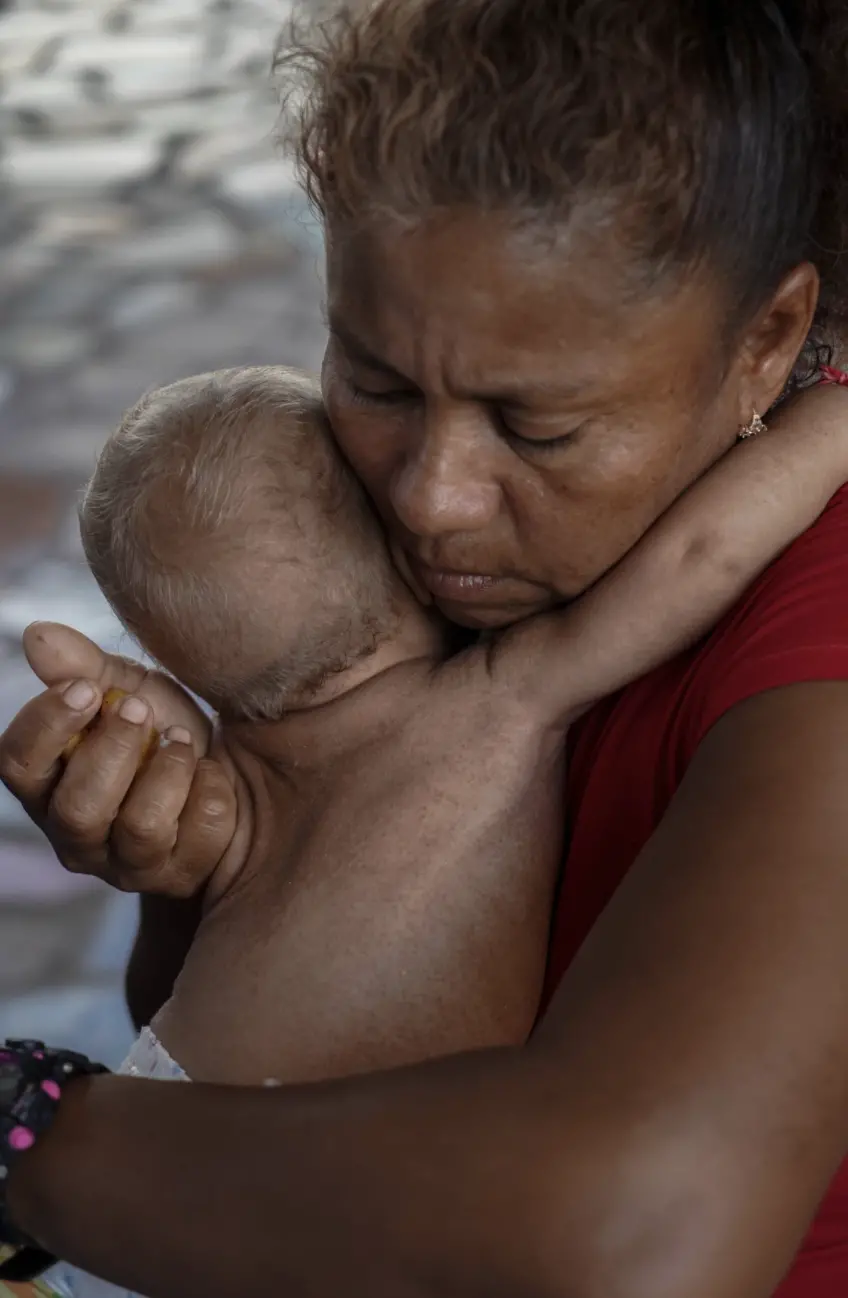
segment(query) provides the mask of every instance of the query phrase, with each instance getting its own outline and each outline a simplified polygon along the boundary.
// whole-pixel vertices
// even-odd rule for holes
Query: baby
[[[230,1083],[295,1082],[416,1061],[428,1054],[522,1042],[532,1029],[540,998],[553,896],[563,850],[564,757],[566,729],[581,711],[703,635],[777,553],[812,522],[848,474],[848,440],[825,420],[802,436],[779,427],[734,451],[679,501],[611,574],[571,607],[518,624],[494,639],[462,649],[450,627],[416,599],[390,561],[381,526],[332,439],[314,382],[288,369],[231,370],[184,380],[147,397],[128,414],[102,454],[81,511],[84,549],[96,579],[127,628],[164,667],[209,704],[220,717],[212,754],[226,766],[238,800],[239,827],[205,894],[203,913],[172,996],[144,1034],[128,1065],[134,1072]]]

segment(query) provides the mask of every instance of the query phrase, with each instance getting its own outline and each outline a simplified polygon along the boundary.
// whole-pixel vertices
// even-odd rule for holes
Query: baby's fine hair
[[[314,378],[282,366],[224,370],[187,378],[148,394],[130,410],[104,448],[80,507],[81,542],[94,577],[127,629],[167,668],[169,652],[190,666],[183,679],[226,716],[276,721],[294,701],[302,701],[326,679],[371,652],[396,625],[395,576],[380,526],[358,482],[336,448]],[[308,564],[310,607],[284,615],[287,572]]]

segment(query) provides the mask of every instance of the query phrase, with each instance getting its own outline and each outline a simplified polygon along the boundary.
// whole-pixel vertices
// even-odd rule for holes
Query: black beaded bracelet
[[[77,1077],[108,1072],[104,1067],[75,1052],[47,1047],[42,1042],[31,1040],[7,1040],[0,1048],[0,1245],[11,1245],[19,1251],[0,1264],[0,1279],[23,1281],[35,1278],[55,1260],[15,1226],[10,1218],[6,1201],[5,1187],[9,1172],[17,1159],[34,1145],[39,1137],[52,1126],[66,1085]]]

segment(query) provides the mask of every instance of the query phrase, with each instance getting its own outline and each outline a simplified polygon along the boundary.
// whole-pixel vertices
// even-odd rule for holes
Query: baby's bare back
[[[254,826],[249,857],[236,879],[204,919],[172,998],[155,1025],[166,1046],[194,1079],[230,1082],[297,1081],[392,1066],[464,1049],[520,1043],[534,1024],[543,979],[552,899],[561,852],[564,792],[562,738],[540,731],[508,696],[493,689],[481,657],[468,656],[436,670],[419,663],[396,669],[315,713],[231,742],[230,749],[252,803]]]

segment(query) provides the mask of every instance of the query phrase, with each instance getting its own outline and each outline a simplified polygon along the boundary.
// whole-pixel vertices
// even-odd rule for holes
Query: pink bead
[[[43,1052],[39,1051],[33,1051],[33,1058],[43,1060],[44,1056]]]
[[[836,368],[829,366],[822,366],[820,369],[821,382],[844,386],[848,386],[848,373]]]
[[[51,1080],[46,1080],[41,1083],[41,1090],[54,1100],[58,1101],[61,1096],[61,1089],[55,1081]]]
[[[22,1152],[32,1147],[35,1142],[35,1137],[32,1131],[24,1127],[18,1126],[9,1133],[8,1142],[11,1148],[18,1152]]]

